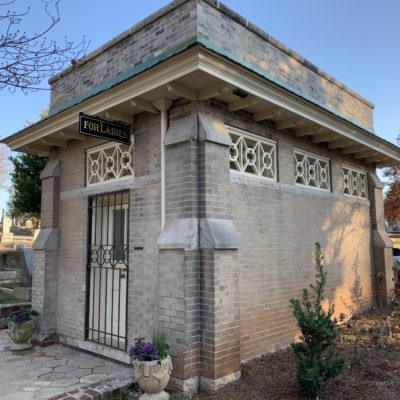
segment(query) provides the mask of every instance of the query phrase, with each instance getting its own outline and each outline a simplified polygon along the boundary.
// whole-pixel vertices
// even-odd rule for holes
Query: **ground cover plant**
[[[400,307],[385,311],[373,309],[355,316],[345,323],[339,326],[339,333],[336,339],[337,350],[344,360],[344,371],[340,377],[327,383],[324,400],[400,400]],[[194,400],[309,400],[309,396],[303,394],[296,377],[296,358],[291,349],[286,349],[268,354],[253,360],[241,366],[241,378],[214,394],[200,393],[193,396]],[[118,397],[114,400],[127,400]]]
[[[7,294],[0,292],[0,304],[11,304],[25,302],[24,300],[21,300],[14,297],[8,294]]]
[[[339,334],[336,340],[337,350],[344,360],[344,370],[340,377],[327,383],[324,400],[399,400],[400,396],[400,308],[387,311],[372,309],[365,313],[355,316],[339,327]],[[201,393],[195,396],[193,400],[310,400],[309,396],[303,394],[296,377],[296,358],[291,349],[286,349],[268,354],[242,365],[240,380],[229,385],[216,394]]]
[[[343,364],[343,373],[336,379],[328,380],[325,384],[324,400],[400,400],[400,304],[393,303],[392,308],[384,310],[375,308],[354,316],[345,323],[337,325],[326,320],[326,316],[333,317],[333,309],[328,309],[322,317],[323,325],[334,327],[335,333],[328,333],[328,339],[324,343],[325,349],[333,349],[325,344],[336,345],[336,352],[335,357],[340,356]],[[201,392],[190,398],[196,400],[309,400],[310,396],[304,392],[297,378],[297,357],[290,347],[274,353],[266,354],[247,363],[241,365],[241,379],[228,385],[218,392],[212,394]],[[322,300],[325,281],[320,249],[316,253],[317,279],[313,291],[316,299]],[[311,311],[319,301],[313,305],[309,297],[306,302],[303,295],[303,306],[307,303]],[[171,400],[181,399],[180,394],[176,394]]]

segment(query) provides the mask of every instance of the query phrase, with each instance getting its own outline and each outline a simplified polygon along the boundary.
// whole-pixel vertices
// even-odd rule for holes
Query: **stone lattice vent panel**
[[[343,180],[343,192],[344,194],[356,197],[367,198],[367,172],[356,168],[344,165],[342,166]]]
[[[276,148],[276,142],[244,131],[233,127],[227,127],[230,136],[232,140],[232,144],[230,148],[230,163],[231,169],[244,174],[248,174],[276,181],[277,177]]]
[[[298,185],[306,186],[324,190],[329,192],[331,188],[330,179],[330,168],[329,159],[297,149],[294,149],[294,163],[295,183]]]

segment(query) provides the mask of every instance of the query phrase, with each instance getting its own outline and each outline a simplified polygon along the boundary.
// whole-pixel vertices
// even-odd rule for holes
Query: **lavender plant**
[[[23,309],[14,312],[8,317],[8,321],[9,323],[13,323],[18,325],[23,323],[32,319],[32,316],[36,316],[40,314],[36,310],[30,309]]]
[[[150,342],[145,342],[143,338],[136,338],[134,346],[130,348],[129,353],[131,360],[146,361],[155,361],[160,359],[159,352],[157,348]]]

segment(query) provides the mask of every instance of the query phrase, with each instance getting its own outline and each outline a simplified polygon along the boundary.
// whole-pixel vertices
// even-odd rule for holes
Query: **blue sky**
[[[225,4],[307,59],[375,104],[375,130],[378,135],[394,143],[397,136],[400,132],[400,1],[396,0],[251,0],[225,0]],[[66,36],[78,43],[83,35],[90,42],[89,51],[95,49],[169,2],[165,0],[151,0],[144,2],[128,0],[94,1],[62,0],[60,5],[61,21],[47,36],[60,41]],[[37,121],[40,111],[48,107],[50,94],[47,90],[24,95],[18,92],[13,93],[3,90],[0,94],[0,136],[5,137],[23,128],[28,120]],[[26,19],[24,29],[30,32],[39,31],[48,21],[38,5],[40,1],[17,0],[16,4],[21,6],[35,4],[30,17]],[[6,194],[3,190],[0,194],[0,209],[4,207]]]

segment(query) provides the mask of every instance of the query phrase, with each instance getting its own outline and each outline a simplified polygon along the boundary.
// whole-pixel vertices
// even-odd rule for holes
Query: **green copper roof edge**
[[[363,125],[351,118],[329,107],[320,101],[304,93],[300,90],[270,75],[266,72],[255,66],[247,62],[242,60],[228,51],[220,48],[205,38],[199,37],[197,42],[210,50],[221,55],[261,76],[266,79],[275,84],[314,104],[321,108],[322,108],[340,118],[376,136],[374,130]]]
[[[49,116],[53,116],[73,106],[122,82],[171,57],[183,51],[194,44],[199,44],[216,53],[223,56],[279,86],[312,103],[338,117],[370,133],[375,135],[374,130],[369,128],[349,117],[329,107],[320,101],[306,94],[300,90],[286,83],[279,79],[274,77],[257,67],[239,58],[228,51],[220,48],[213,43],[206,39],[201,37],[192,37],[178,45],[132,69],[123,73],[112,79],[87,91],[83,94],[76,97],[71,100],[56,107],[50,110]]]
[[[52,116],[56,114],[80,103],[85,100],[125,81],[167,59],[185,50],[189,47],[199,42],[196,36],[189,39],[159,55],[129,70],[118,75],[114,78],[99,85],[93,88],[65,103],[50,109],[49,116]]]

